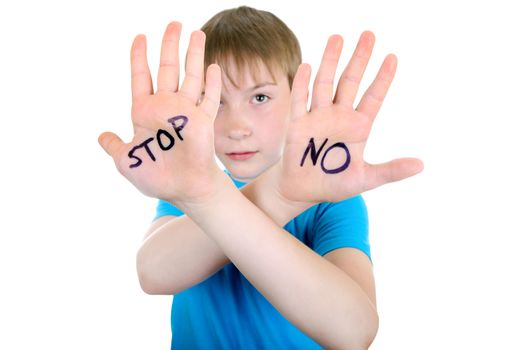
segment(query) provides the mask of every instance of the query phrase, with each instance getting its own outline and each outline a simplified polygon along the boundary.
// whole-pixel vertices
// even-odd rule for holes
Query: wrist
[[[281,227],[316,203],[313,202],[295,201],[289,199],[282,195],[279,186],[279,176],[281,173],[281,163],[278,162],[267,170],[253,181],[240,190],[246,197],[276,223]]]
[[[208,207],[218,205],[222,202],[224,204],[224,197],[229,190],[237,190],[228,175],[218,168],[210,173],[210,175],[204,183],[200,183],[192,182],[190,185],[196,188],[206,188],[202,191],[192,191],[195,192],[199,192],[199,194],[191,197],[167,199],[167,201],[171,203],[181,210],[187,215],[189,216],[194,213],[204,210]]]

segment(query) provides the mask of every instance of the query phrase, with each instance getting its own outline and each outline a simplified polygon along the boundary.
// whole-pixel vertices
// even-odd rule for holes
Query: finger
[[[114,159],[117,157],[119,151],[124,144],[122,140],[115,134],[111,132],[104,132],[99,136],[98,141],[101,146],[106,152],[109,155]]]
[[[146,37],[143,35],[138,35],[135,39],[132,46],[130,55],[131,63],[131,74],[132,96],[133,100],[139,97],[152,94],[153,90],[151,76],[147,61],[146,52]]]
[[[421,160],[414,158],[400,158],[383,164],[371,165],[369,169],[371,173],[365,177],[369,180],[366,185],[366,190],[369,190],[391,182],[399,181],[417,174],[423,170],[424,166]]]
[[[340,104],[353,108],[354,101],[361,81],[372,52],[375,40],[374,33],[367,31],[361,34],[361,36],[355,50],[348,64],[343,72],[339,81],[335,97],[334,102]]]
[[[311,109],[328,106],[332,104],[333,96],[333,83],[338,61],[342,50],[343,40],[341,36],[337,35],[333,35],[329,39],[324,52],[319,70],[314,81],[312,97],[312,102]]]
[[[387,93],[395,74],[397,63],[396,55],[390,54],[385,59],[376,77],[361,99],[356,109],[358,111],[363,113],[373,119],[375,118]]]
[[[292,121],[306,114],[308,110],[307,106],[308,100],[309,88],[308,90],[311,73],[311,69],[310,65],[306,64],[301,64],[298,68],[292,85],[291,96],[291,115]]]
[[[207,114],[212,118],[215,118],[219,107],[221,91],[221,71],[220,67],[216,64],[211,64],[207,69],[206,75],[204,96],[200,105],[200,106],[204,111]]]
[[[178,90],[179,70],[179,44],[181,29],[181,24],[177,22],[171,22],[167,27],[164,35],[161,49],[160,64],[158,74],[157,85],[158,91],[167,91],[174,92]]]
[[[204,60],[205,34],[201,31],[196,31],[192,33],[186,58],[186,64],[185,75],[180,92],[193,101],[197,102],[201,94],[201,88],[203,81]]]

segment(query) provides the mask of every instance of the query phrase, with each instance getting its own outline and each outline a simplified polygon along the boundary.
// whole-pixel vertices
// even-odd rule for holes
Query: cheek
[[[271,116],[268,116],[268,118],[262,119],[258,126],[259,133],[259,138],[266,144],[270,146],[282,147],[285,138],[287,125],[286,117],[281,115],[275,115]]]
[[[281,105],[277,106],[273,113],[273,117],[271,120],[272,129],[275,139],[284,140],[287,130],[289,118],[289,111],[288,104]]]

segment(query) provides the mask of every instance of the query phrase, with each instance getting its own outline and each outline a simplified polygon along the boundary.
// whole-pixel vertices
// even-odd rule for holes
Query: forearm
[[[229,260],[215,243],[187,216],[169,218],[163,217],[152,224],[152,229],[147,234],[138,252],[136,261],[139,280],[142,288],[147,294],[162,294],[171,295],[184,290],[204,280],[224,266]]]
[[[316,203],[310,202],[305,202],[291,201],[283,197],[278,190],[278,178],[280,171],[281,163],[277,163],[272,166],[251,183],[242,188],[241,192],[249,201],[263,212],[269,218],[280,227],[284,227],[287,223],[310,207]]]
[[[173,294],[186,289],[204,280],[228,263],[229,259],[209,236],[187,216],[183,216],[161,223],[154,223],[147,234],[144,241],[137,254],[137,271],[142,289],[149,294]],[[269,182],[275,180],[275,167],[266,172],[259,178],[241,189],[241,193],[279,226],[281,227],[310,206],[310,204],[286,201],[271,189],[277,188]]]
[[[269,301],[286,318],[305,333],[327,348],[364,348],[372,340],[377,328],[377,314],[369,299],[357,283],[341,270],[311,250],[280,227],[263,213],[246,198],[233,188],[225,186],[224,191],[216,201],[188,208],[187,213],[217,245],[245,276]],[[218,204],[228,202],[227,208]]]

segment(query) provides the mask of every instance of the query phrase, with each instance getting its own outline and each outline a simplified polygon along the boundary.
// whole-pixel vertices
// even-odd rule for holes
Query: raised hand
[[[146,195],[171,201],[189,201],[207,196],[212,190],[212,177],[221,172],[214,159],[213,125],[220,99],[221,79],[220,68],[216,65],[210,65],[206,73],[205,94],[201,97],[203,83],[205,34],[199,31],[192,33],[187,54],[186,74],[179,90],[179,42],[182,24],[174,22],[169,24],[163,37],[157,83],[157,92],[153,91],[152,80],[146,57],[146,39],[142,34],[135,38],[131,50],[132,120],[134,131],[133,141],[125,143],[115,134],[107,132],[100,135],[99,143],[113,159],[120,173]]]
[[[390,182],[401,180],[418,173],[424,168],[421,160],[410,158],[397,159],[383,164],[373,165],[367,163],[362,157],[372,125],[393,79],[396,68],[396,58],[393,54],[386,57],[375,79],[365,93],[355,109],[354,104],[359,85],[370,57],[374,43],[374,34],[364,31],[350,61],[341,76],[334,97],[333,90],[333,83],[337,65],[342,49],[342,38],[336,35],[331,37],[327,44],[317,76],[314,81],[311,108],[307,108],[310,67],[305,64],[299,66],[292,89],[292,120],[290,124],[277,182],[280,193],[289,200],[306,202],[339,201]]]

